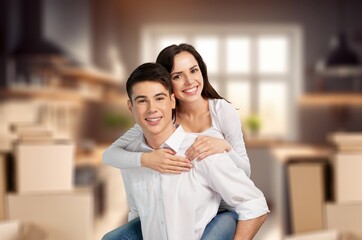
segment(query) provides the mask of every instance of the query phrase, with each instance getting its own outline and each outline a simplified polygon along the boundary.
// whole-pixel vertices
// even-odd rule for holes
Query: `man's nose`
[[[156,102],[154,101],[149,101],[148,107],[148,111],[151,112],[155,112],[157,108],[156,107]]]

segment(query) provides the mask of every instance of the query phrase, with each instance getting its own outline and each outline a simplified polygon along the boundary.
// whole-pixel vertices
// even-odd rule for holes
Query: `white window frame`
[[[226,68],[221,66],[220,71],[216,74],[209,73],[209,79],[218,79],[218,92],[227,99],[226,88],[226,81],[221,81],[224,79],[229,79],[233,78],[239,81],[244,79],[249,81],[251,85],[250,99],[251,103],[251,110],[257,108],[257,86],[260,79],[277,79],[286,78],[289,80],[287,86],[288,91],[287,114],[287,134],[284,136],[274,136],[274,138],[285,140],[298,140],[298,106],[297,102],[302,92],[302,64],[303,54],[302,37],[302,30],[299,25],[289,24],[280,25],[280,24],[192,24],[151,24],[143,27],[141,31],[141,50],[140,63],[145,62],[154,61],[159,52],[156,47],[159,37],[166,36],[177,36],[184,37],[186,43],[194,45],[194,38],[202,36],[217,36],[220,43],[219,51],[220,63],[225,62],[226,58],[225,54],[226,50],[226,36],[245,35],[255,38],[261,35],[280,35],[287,36],[289,40],[289,59],[290,72],[287,76],[251,74],[239,74],[231,75],[225,72]],[[255,68],[255,59],[251,59],[251,65],[252,73]]]

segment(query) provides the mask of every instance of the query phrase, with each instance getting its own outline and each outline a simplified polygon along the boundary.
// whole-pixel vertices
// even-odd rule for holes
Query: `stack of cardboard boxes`
[[[291,232],[295,234],[321,230],[324,228],[324,211],[323,211],[326,195],[325,187],[326,183],[325,179],[326,165],[327,163],[318,159],[296,159],[296,160],[288,162],[287,167],[287,171],[289,179],[289,189],[290,211],[291,219],[290,223]]]
[[[36,227],[44,233],[38,240],[80,240],[93,240],[93,226],[94,222],[93,209],[93,199],[92,192],[88,189],[76,189],[73,184],[74,180],[75,144],[69,141],[57,141],[52,139],[34,138],[33,140],[29,139],[17,142],[14,146],[15,180],[15,191],[11,192],[5,194],[6,210],[6,215],[5,217],[7,221],[17,221],[24,225],[29,224]]]
[[[5,204],[4,202],[6,190],[6,167],[5,167],[6,165],[5,160],[6,162],[5,154],[0,154],[0,221],[4,220],[5,218]]]
[[[362,239],[362,226],[361,222],[362,218],[362,166],[362,133],[336,133],[330,136],[330,141],[335,144],[338,150],[333,158],[334,180],[334,203],[326,203],[326,227],[329,229],[337,229],[343,235],[344,239]]]
[[[322,239],[331,240],[362,240],[362,227],[361,223],[362,217],[362,176],[362,133],[335,133],[329,136],[329,140],[336,146],[336,151],[327,159],[298,159],[294,161],[289,161],[287,165],[288,185],[291,224],[290,229],[291,234],[285,239],[292,240],[318,240]]]

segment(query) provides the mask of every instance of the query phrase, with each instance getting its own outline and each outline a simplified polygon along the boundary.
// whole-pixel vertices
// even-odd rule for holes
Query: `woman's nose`
[[[186,74],[184,80],[185,78],[185,84],[189,85],[190,84],[191,84],[193,80],[192,77],[193,76],[187,75]]]

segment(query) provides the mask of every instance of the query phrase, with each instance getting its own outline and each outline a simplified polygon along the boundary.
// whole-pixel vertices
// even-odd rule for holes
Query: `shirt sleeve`
[[[102,158],[103,163],[110,166],[122,169],[133,168],[141,166],[141,158],[142,152],[134,152],[125,150],[126,147],[133,142],[140,139],[140,138],[143,133],[141,127],[137,124],[136,124],[123,135],[110,145],[104,152]]]
[[[139,217],[138,209],[137,208],[135,203],[134,196],[132,195],[128,195],[127,193],[127,203],[129,211],[128,214],[128,222],[131,221],[136,218]]]
[[[238,167],[244,170],[247,176],[250,177],[251,173],[250,162],[247,153],[243,136],[241,123],[240,122],[240,118],[234,106],[224,100],[217,99],[215,105],[215,112],[217,116],[218,120],[219,127],[224,136],[225,140],[231,145],[232,149],[228,154]]]
[[[247,176],[243,170],[236,166],[227,154],[216,154],[211,157],[212,159],[205,159],[205,173],[204,177],[208,179],[209,185],[215,192],[219,193],[224,201],[231,206],[235,207],[235,210],[239,216],[239,220],[247,220],[256,218],[269,212],[269,210],[264,195],[255,185],[251,179]]]

